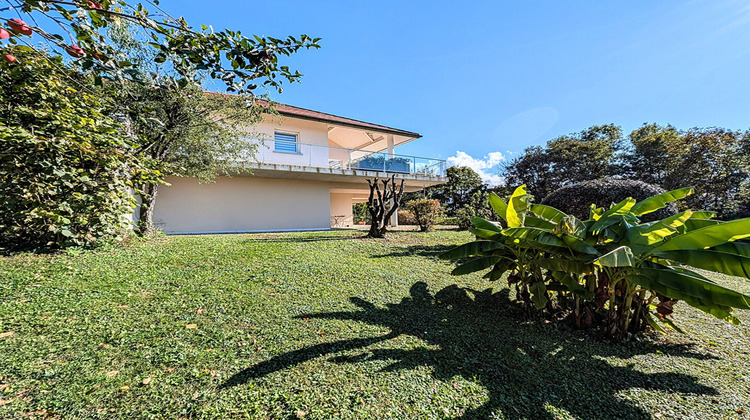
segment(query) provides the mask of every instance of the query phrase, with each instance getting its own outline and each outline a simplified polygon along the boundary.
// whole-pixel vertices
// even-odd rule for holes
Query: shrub
[[[62,60],[26,52],[19,48],[7,48],[20,59],[15,63],[0,62],[0,139],[2,146],[0,157],[0,251],[90,245],[103,240],[120,238],[131,224],[126,215],[131,213],[135,203],[130,193],[130,180],[141,166],[132,148],[117,132],[118,126],[100,112],[101,106],[86,86],[86,80],[74,72],[66,70]]]
[[[589,217],[590,207],[592,203],[599,207],[606,207],[613,203],[617,203],[626,198],[631,197],[637,200],[643,200],[649,197],[667,192],[660,187],[636,180],[608,178],[602,178],[595,180],[585,181],[565,186],[554,191],[544,198],[541,203],[558,209],[579,219],[584,220]],[[676,214],[678,209],[671,203],[664,208],[643,217],[644,222],[658,220]]]
[[[405,210],[399,210],[398,213],[398,224],[401,225],[416,225],[417,223],[413,213],[409,210],[407,209]]]
[[[476,257],[456,267],[451,274],[460,275],[490,269],[484,277],[495,281],[508,272],[508,283],[515,286],[516,298],[527,311],[557,319],[565,317],[577,328],[597,327],[607,335],[623,338],[647,328],[663,329],[656,320],[680,331],[669,318],[678,299],[723,320],[740,323],[732,314],[733,308],[750,309],[750,296],[721,286],[690,267],[746,278],[750,278],[750,244],[739,241],[750,236],[750,218],[725,222],[713,219],[715,213],[688,210],[652,223],[640,223],[639,219],[691,194],[694,190],[686,188],[664,193],[639,201],[629,197],[605,209],[600,207],[592,209],[590,217],[582,221],[555,208],[544,205],[532,205],[523,185],[517,189],[506,202],[493,193],[489,203],[508,227],[480,218],[474,218],[472,231],[480,240],[460,246],[442,255],[446,260]]]
[[[441,212],[441,209],[439,200],[423,198],[423,199],[412,200],[406,203],[407,210],[411,212],[417,225],[419,226],[421,231],[424,232],[433,228],[436,223],[436,221]]]

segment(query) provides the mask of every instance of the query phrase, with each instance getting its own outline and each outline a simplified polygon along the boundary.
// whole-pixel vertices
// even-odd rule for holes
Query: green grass
[[[750,410],[750,313],[739,312],[740,327],[724,323],[678,303],[675,319],[688,335],[671,334],[618,344],[605,343],[559,325],[526,321],[509,302],[503,283],[489,284],[478,276],[450,277],[451,265],[434,257],[445,248],[471,240],[469,233],[444,231],[425,234],[414,232],[392,233],[386,241],[361,239],[362,232],[175,237],[133,243],[118,249],[39,255],[19,255],[0,259],[0,353],[0,418],[13,418],[36,412],[36,417],[87,418],[416,418],[748,418]],[[750,282],[724,277],[718,280],[748,293]]]

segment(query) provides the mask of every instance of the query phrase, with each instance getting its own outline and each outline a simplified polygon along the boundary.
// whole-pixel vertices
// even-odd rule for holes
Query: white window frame
[[[274,146],[273,153],[296,154],[302,154],[300,150],[300,136],[298,132],[290,132],[284,131],[274,130]],[[295,151],[280,149],[277,148],[277,135],[288,136],[293,136],[295,139]],[[288,146],[291,141],[278,140],[278,142],[282,143],[284,146]]]

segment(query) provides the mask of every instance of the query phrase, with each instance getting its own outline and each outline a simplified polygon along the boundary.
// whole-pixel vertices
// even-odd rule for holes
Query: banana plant
[[[440,256],[445,259],[469,259],[456,267],[451,274],[460,275],[489,269],[484,278],[495,281],[508,272],[508,282],[516,284],[517,298],[526,306],[549,312],[566,312],[578,327],[600,326],[607,334],[620,337],[651,327],[663,331],[657,320],[678,330],[670,318],[675,303],[679,300],[717,317],[735,323],[739,322],[732,314],[733,309],[750,309],[750,296],[722,286],[694,269],[703,270],[750,278],[750,244],[735,241],[750,237],[750,218],[726,222],[713,219],[714,213],[702,211],[686,211],[659,221],[641,223],[640,218],[692,193],[692,188],[673,190],[638,202],[630,197],[605,209],[592,205],[589,219],[582,221],[549,206],[531,204],[524,186],[520,186],[505,201],[493,193],[490,197],[490,205],[505,225],[479,218],[472,219],[472,231],[478,239],[453,249]]]

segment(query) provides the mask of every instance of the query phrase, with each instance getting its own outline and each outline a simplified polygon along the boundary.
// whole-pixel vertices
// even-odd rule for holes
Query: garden
[[[736,311],[740,325],[731,325],[679,301],[675,306],[674,321],[684,332],[648,333],[625,342],[613,342],[558,322],[529,318],[504,279],[491,283],[478,273],[450,276],[456,265],[438,256],[475,238],[466,231],[440,230],[431,232],[390,232],[387,240],[371,240],[354,231],[133,239],[122,246],[86,251],[76,249],[50,254],[19,254],[3,258],[0,273],[4,280],[0,297],[0,417],[75,418],[389,418],[744,418],[750,407],[750,312]],[[737,276],[710,275],[716,283],[748,294],[750,284]]]

